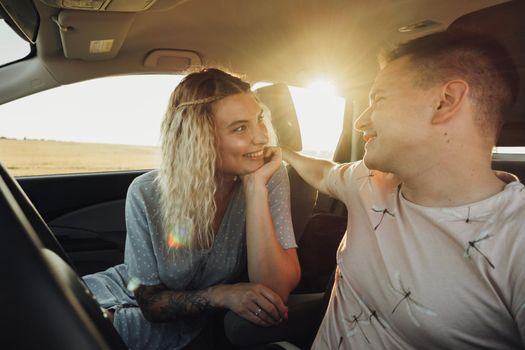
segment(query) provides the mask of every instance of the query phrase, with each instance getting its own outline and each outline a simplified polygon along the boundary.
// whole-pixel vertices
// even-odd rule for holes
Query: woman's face
[[[251,92],[245,92],[226,97],[216,102],[213,106],[216,139],[217,145],[217,172],[226,175],[244,175],[252,172],[261,167],[264,163],[263,151],[268,142],[268,132],[264,122],[264,118],[262,109]]]

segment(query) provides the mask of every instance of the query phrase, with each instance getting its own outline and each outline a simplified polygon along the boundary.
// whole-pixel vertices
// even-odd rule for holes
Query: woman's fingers
[[[260,295],[260,297],[253,303],[256,304],[256,311],[253,313],[264,321],[271,324],[277,325],[282,321],[282,317],[280,316],[278,311],[274,305],[270,302],[264,296]]]
[[[253,310],[248,308],[244,309],[240,316],[250,321],[251,322],[260,326],[268,327],[273,325],[273,322],[268,322],[266,317],[261,313],[263,313],[262,309],[258,307],[257,307],[254,303]]]
[[[243,283],[231,285],[229,294],[231,298],[229,308],[242,317],[260,326],[265,326],[278,325],[287,316],[287,308],[277,294],[270,289],[261,284]]]
[[[272,305],[276,311],[276,316],[280,319],[287,318],[287,314],[288,310],[287,306],[284,303],[279,295],[274,292],[270,289],[264,286],[260,286],[262,287],[260,291],[261,295],[265,297]]]
[[[278,147],[265,147],[264,152],[264,157],[267,163],[268,162],[275,162],[279,164],[280,164],[282,160],[282,156],[281,149]]]

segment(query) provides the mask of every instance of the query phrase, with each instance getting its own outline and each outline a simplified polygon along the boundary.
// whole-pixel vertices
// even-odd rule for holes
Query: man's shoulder
[[[510,216],[507,220],[512,220],[517,221],[521,223],[525,223],[525,188],[524,184],[518,181],[514,181],[506,185],[504,191],[506,202],[506,208],[505,212]],[[521,225],[521,231],[525,232],[525,225]]]

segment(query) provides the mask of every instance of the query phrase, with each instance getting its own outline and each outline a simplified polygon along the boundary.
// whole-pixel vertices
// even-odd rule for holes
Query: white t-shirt
[[[508,183],[502,192],[479,202],[452,208],[432,208],[416,205],[403,198],[399,190],[399,182],[391,175],[368,170],[362,162],[338,165],[328,175],[328,189],[333,196],[344,202],[348,210],[348,222],[347,231],[338,249],[336,279],[327,311],[313,345],[314,349],[524,349],[525,339],[525,186],[517,181]]]

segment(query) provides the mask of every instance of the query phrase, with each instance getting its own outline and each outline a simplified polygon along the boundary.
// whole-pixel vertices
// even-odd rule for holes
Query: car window
[[[308,88],[292,86],[288,86],[294,104],[301,133],[302,145],[302,153],[323,159],[333,159],[334,154],[342,131],[345,107],[346,102],[345,98],[338,96],[333,86],[329,82],[313,82]],[[252,88],[253,90],[273,84],[266,82],[256,82]]]
[[[338,143],[342,129],[344,116],[345,104],[345,99],[341,97],[337,96],[335,92],[321,88],[314,86],[309,88],[289,87],[296,111],[299,124],[300,125],[303,148],[302,152],[315,157],[325,159],[332,159]]]
[[[157,168],[160,162],[159,141],[159,129],[170,93],[184,76],[178,75],[135,75],[103,78],[62,86],[7,103],[0,106],[0,161],[16,176],[135,170]],[[345,100],[334,95],[310,89],[290,87],[297,112],[302,134],[304,153],[331,160],[341,132]]]
[[[159,129],[170,93],[183,77],[179,75],[136,75],[104,78],[63,86],[26,97],[0,106],[0,159],[15,176],[113,171],[157,168],[159,163]]]
[[[16,61],[25,57],[31,52],[31,47],[29,43],[25,41],[16,34],[7,24],[4,19],[0,19],[0,66]]]
[[[520,154],[525,155],[525,147],[494,147],[493,152],[493,154]]]

